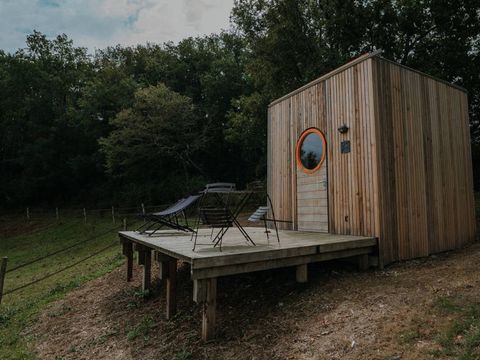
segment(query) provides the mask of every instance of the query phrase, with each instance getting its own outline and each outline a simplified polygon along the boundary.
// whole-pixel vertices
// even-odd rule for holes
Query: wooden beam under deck
[[[235,265],[231,265],[207,268],[197,269],[192,268],[192,279],[206,279],[216,277],[232,275],[274,269],[293,266],[297,266],[317,262],[339,259],[359,256],[360,255],[367,255],[372,253],[372,248],[366,247],[367,248],[362,248],[325,253],[302,256],[297,256],[286,258],[271,260],[266,260]]]
[[[202,306],[202,339],[207,341],[215,337],[217,277],[292,266],[296,266],[296,280],[303,283],[308,281],[308,263],[351,257],[355,257],[361,269],[366,269],[370,255],[376,255],[377,239],[367,237],[335,235],[319,233],[291,231],[280,231],[280,243],[268,240],[261,228],[245,228],[257,244],[257,246],[249,246],[237,229],[230,229],[223,241],[222,251],[212,246],[201,246],[194,253],[190,239],[190,235],[182,233],[160,232],[154,236],[142,235],[131,231],[120,232],[119,234],[127,260],[127,279],[131,278],[131,265],[133,257],[129,256],[132,243],[139,254],[140,263],[144,266],[143,286],[148,289],[150,281],[149,274],[151,254],[152,249],[161,269],[159,276],[163,279],[166,289],[166,316],[169,320],[176,314],[176,281],[177,259],[190,264],[192,281],[194,285],[193,300]],[[199,236],[209,236],[210,232],[206,229],[201,229]]]

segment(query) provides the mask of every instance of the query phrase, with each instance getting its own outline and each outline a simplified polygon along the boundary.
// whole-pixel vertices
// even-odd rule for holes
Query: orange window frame
[[[325,159],[326,155],[326,140],[324,135],[319,129],[311,127],[305,130],[300,136],[297,142],[296,149],[296,157],[297,165],[304,173],[308,174],[312,174],[320,169]],[[301,161],[300,153],[301,147],[306,136],[313,133],[318,135],[322,141],[323,148],[322,151],[322,157],[320,161],[316,167],[312,169],[306,168]]]

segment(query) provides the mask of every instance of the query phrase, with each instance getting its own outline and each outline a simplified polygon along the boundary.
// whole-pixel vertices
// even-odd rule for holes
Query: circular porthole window
[[[315,128],[309,128],[302,133],[297,143],[296,152],[297,164],[304,172],[310,174],[316,172],[321,166],[325,158],[326,148],[326,141],[322,132]]]

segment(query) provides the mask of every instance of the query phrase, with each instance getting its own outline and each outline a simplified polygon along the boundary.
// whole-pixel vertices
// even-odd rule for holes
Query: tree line
[[[474,164],[480,160],[479,136],[480,102],[480,2],[472,0],[236,0],[231,15],[231,29],[218,34],[182,40],[178,43],[148,44],[131,47],[114,46],[89,54],[87,49],[76,46],[65,34],[52,38],[36,31],[26,37],[26,47],[11,53],[0,50],[0,207],[41,204],[124,204],[146,202],[165,203],[193,191],[209,181],[232,181],[241,184],[266,177],[266,146],[267,106],[270,101],[314,79],[362,53],[382,49],[385,57],[462,86],[468,90]]]

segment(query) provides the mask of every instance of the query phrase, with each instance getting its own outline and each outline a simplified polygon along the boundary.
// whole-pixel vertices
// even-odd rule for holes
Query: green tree
[[[262,104],[254,99],[249,103],[259,103],[256,113],[260,114],[260,107],[266,107],[268,102],[314,79],[356,56],[377,49],[383,49],[385,57],[465,87],[469,91],[471,124],[474,143],[480,141],[480,72],[480,2],[473,0],[370,0],[366,1],[340,0],[236,0],[232,14],[232,20],[237,30],[245,39],[249,58],[246,65],[246,71],[253,79],[256,92],[261,93],[265,100]],[[252,113],[251,107],[242,107],[232,121],[238,124],[238,118],[248,119]],[[264,134],[258,134],[257,142],[264,140]],[[237,138],[242,137],[242,131],[237,131]],[[265,121],[263,116],[256,121]],[[242,142],[250,141],[245,138]]]
[[[191,160],[192,155],[201,147],[204,140],[198,133],[198,120],[191,99],[168,89],[163,83],[156,86],[150,86],[136,91],[132,107],[121,111],[111,122],[113,129],[107,137],[100,139],[101,146],[106,158],[107,172],[117,179],[117,185],[124,184],[123,189],[127,197],[138,197],[134,200],[153,198],[158,201],[171,200],[179,193],[192,191],[192,185],[189,175],[192,168],[202,171],[195,162]]]
[[[86,49],[74,47],[72,42],[64,34],[50,41],[45,36],[37,31],[27,37],[27,47],[14,54],[0,54],[0,126],[2,130],[0,136],[0,196],[3,203],[19,203],[61,200],[66,200],[63,196],[72,194],[84,178],[78,178],[74,173],[72,162],[77,153],[76,145],[81,145],[83,137],[78,132],[74,117],[85,79],[90,76],[92,69]]]
[[[86,104],[99,104],[89,112],[95,114],[100,107],[107,103],[113,104],[111,115],[122,108],[114,104],[114,99],[125,108],[130,106],[133,99],[128,92],[117,91],[118,87],[126,83],[135,83],[137,87],[146,87],[163,83],[172,90],[192,99],[199,120],[198,135],[204,139],[204,145],[199,151],[192,154],[192,162],[198,165],[198,169],[192,168],[193,175],[201,175],[212,180],[227,180],[243,182],[246,177],[245,168],[250,167],[242,155],[242,151],[237,143],[226,141],[226,132],[229,126],[226,116],[232,109],[232,100],[252,91],[253,87],[245,71],[244,66],[246,57],[243,39],[236,35],[224,32],[217,35],[184,39],[177,44],[169,43],[161,45],[151,44],[132,47],[119,47],[109,48],[97,53],[96,62],[100,72],[95,82],[99,82],[99,86],[109,89],[112,96],[108,97],[96,94],[86,100]],[[116,81],[104,81],[101,77],[102,69],[107,69],[116,77]],[[203,169],[203,174],[199,169]]]
[[[227,141],[237,146],[240,150],[241,156],[244,161],[244,174],[246,179],[261,179],[266,176],[266,172],[267,120],[267,110],[268,98],[260,93],[256,92],[250,95],[244,95],[232,101],[233,108],[227,113],[228,124],[228,128],[225,133],[225,137]]]
[[[172,89],[191,98],[201,119],[202,126],[198,129],[205,140],[205,145],[194,160],[202,165],[210,180],[226,180],[241,183],[245,181],[247,172],[245,170],[249,165],[244,158],[238,144],[226,141],[226,132],[229,128],[227,115],[232,109],[232,100],[253,91],[253,85],[245,71],[246,52],[243,39],[234,34],[222,33],[221,34],[198,38],[188,38],[182,41],[177,45],[167,44],[165,50],[174,61],[168,68],[164,66],[160,67],[164,72],[165,83]]]

